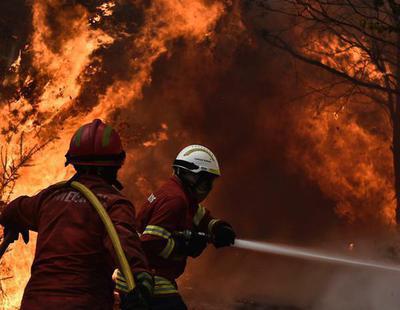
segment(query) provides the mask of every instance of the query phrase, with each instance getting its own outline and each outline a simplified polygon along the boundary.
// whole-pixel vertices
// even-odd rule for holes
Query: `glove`
[[[207,246],[208,242],[207,237],[203,236],[196,232],[192,232],[191,237],[188,241],[187,246],[187,255],[194,258],[199,256],[204,250]]]
[[[199,256],[203,251],[206,247],[208,243],[208,237],[196,231],[187,230],[182,232],[178,232],[173,235],[175,242],[178,254],[192,257],[194,258]]]
[[[225,222],[220,221],[222,222],[217,222],[213,228],[213,243],[216,248],[218,248],[233,245],[236,237],[236,235],[232,227],[232,226]]]
[[[120,300],[121,298],[120,306],[121,310],[147,310],[151,308],[151,301],[154,289],[154,281],[152,275],[146,272],[139,272],[134,275],[136,288],[128,293],[120,293]],[[120,272],[118,271],[119,274],[117,276],[120,284],[125,280]]]
[[[139,272],[134,275],[136,285],[144,299],[149,305],[151,304],[151,300],[153,296],[154,290],[154,281],[153,277],[150,273],[146,272]]]
[[[128,293],[120,293],[120,309],[123,310],[150,310],[150,306],[141,293],[139,288],[135,286],[135,289],[134,289]]]
[[[18,240],[19,236],[20,233],[26,245],[29,241],[29,230],[27,229],[19,229],[15,227],[5,226],[4,231],[4,238],[6,238],[12,243],[17,240]]]

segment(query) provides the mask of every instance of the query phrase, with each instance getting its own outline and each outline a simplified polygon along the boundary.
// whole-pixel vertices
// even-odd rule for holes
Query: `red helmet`
[[[125,157],[125,152],[123,149],[119,135],[111,126],[104,124],[100,119],[95,119],[92,123],[86,124],[79,128],[72,138],[69,149],[66,155],[66,166],[69,164],[77,165],[96,166],[120,166],[123,164]]]

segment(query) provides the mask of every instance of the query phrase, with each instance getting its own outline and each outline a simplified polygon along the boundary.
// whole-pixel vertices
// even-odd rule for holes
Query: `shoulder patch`
[[[156,196],[152,193],[148,198],[148,200],[151,204],[152,203],[156,200]]]

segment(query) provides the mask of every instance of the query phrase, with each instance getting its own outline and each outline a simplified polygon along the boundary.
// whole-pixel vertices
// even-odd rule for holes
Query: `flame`
[[[151,139],[147,141],[143,142],[143,146],[148,147],[152,147],[156,146],[159,142],[166,141],[168,140],[168,133],[167,135],[168,125],[164,123],[162,124],[161,125],[161,129],[159,132],[153,133]]]
[[[145,26],[133,42],[131,47],[135,52],[136,57],[132,58],[130,62],[130,67],[132,74],[130,79],[126,81],[118,81],[109,87],[106,93],[101,99],[101,103],[94,115],[100,114],[104,111],[100,108],[106,106],[106,109],[110,109],[128,104],[133,100],[142,98],[142,87],[151,82],[152,65],[161,55],[168,52],[168,44],[174,40],[182,37],[199,42],[207,39],[218,20],[224,12],[223,4],[216,2],[209,6],[205,5],[203,1],[193,0],[184,2],[175,0],[164,0],[155,2],[147,9],[146,14]]]
[[[67,150],[70,138],[77,127],[96,118],[107,120],[123,132],[130,124],[120,123],[119,111],[127,108],[134,113],[142,97],[144,88],[152,83],[152,73],[158,59],[172,56],[174,45],[181,40],[202,46],[213,46],[220,20],[224,17],[227,5],[232,5],[231,1],[179,0],[133,1],[143,15],[132,32],[124,25],[113,25],[113,19],[119,9],[120,1],[105,1],[90,10],[82,5],[65,5],[65,1],[55,0],[35,0],[32,5],[32,34],[26,48],[32,58],[29,70],[23,68],[24,51],[20,51],[19,56],[10,67],[10,73],[2,83],[8,85],[21,83],[16,100],[0,101],[0,123],[3,133],[0,137],[0,144],[6,146],[8,153],[18,157],[20,133],[24,132],[27,149],[53,138],[51,144],[33,158],[33,166],[23,168],[11,198],[24,194],[33,194],[50,184],[70,177],[73,172],[71,168],[64,168],[64,155]],[[378,219],[389,225],[394,224],[395,210],[392,158],[388,133],[377,133],[354,116],[355,109],[347,104],[334,111],[326,110],[316,113],[314,107],[303,110],[293,109],[293,136],[288,145],[288,158],[303,170],[309,178],[315,181],[325,195],[337,203],[336,212],[350,222],[361,220]],[[363,76],[372,81],[382,81],[383,76],[363,51],[333,37],[323,35],[311,40],[304,52],[319,58],[323,62],[353,76]],[[22,289],[27,282],[34,251],[35,234],[31,234],[30,246],[17,242],[2,260],[2,274],[13,277],[0,282],[6,294],[0,302],[0,307],[6,309],[18,307],[22,294]],[[131,149],[128,154],[127,163],[137,161],[174,135],[171,124],[161,123],[147,135],[133,141],[127,137],[123,137]],[[105,65],[106,57],[103,53],[121,41],[120,54],[114,57],[125,57],[123,74],[115,74]],[[237,13],[230,22],[230,32],[226,39],[227,46],[245,29]],[[151,185],[144,175],[137,174],[133,183],[144,196],[151,191]],[[34,89],[33,94],[23,95],[22,89]],[[107,60],[112,63],[119,63],[119,59]],[[12,165],[11,156],[5,164]],[[360,99],[356,106],[366,103]],[[132,146],[138,141],[138,150]],[[194,107],[201,115],[200,107]],[[113,27],[104,27],[109,22]],[[159,110],[164,111],[161,102]],[[349,249],[355,248],[350,242]],[[236,2],[236,11],[240,5]]]
[[[61,33],[66,35],[59,47],[52,47],[48,41],[48,36],[51,31],[46,23],[46,14],[49,4],[45,1],[37,1],[33,7],[33,25],[35,29],[32,42],[32,48],[34,57],[33,66],[39,69],[41,74],[47,77],[43,92],[39,100],[38,105],[41,113],[55,116],[57,111],[62,108],[65,109],[76,99],[80,92],[83,81],[81,75],[91,62],[91,54],[98,49],[112,43],[113,39],[102,31],[90,29],[88,22],[88,15],[84,8],[78,6],[74,7],[73,12],[64,12],[60,10],[57,18],[62,26]]]
[[[309,43],[311,43],[302,49],[307,54],[321,60],[322,63],[347,74],[352,77],[356,77],[365,80],[378,82],[383,82],[383,73],[379,71],[375,63],[372,62],[370,56],[363,50],[359,47],[350,44],[351,40],[345,41],[347,39],[344,34],[341,39],[335,35],[325,34],[317,37],[313,36],[311,37]],[[364,46],[368,46],[368,42],[363,42]]]
[[[288,153],[291,160],[297,162],[313,181],[317,182],[323,192],[337,203],[336,212],[341,216],[352,222],[359,220],[366,221],[374,219],[390,225],[395,224],[395,202],[394,198],[392,157],[388,139],[369,131],[358,123],[350,111],[341,112],[340,117],[336,114],[327,111],[316,114],[314,109],[310,109],[301,116],[296,127],[298,138],[303,142],[298,144],[293,140]]]
[[[296,163],[311,179],[317,183],[324,194],[336,202],[336,213],[350,222],[373,220],[391,226],[395,225],[395,210],[396,206],[394,188],[394,182],[390,132],[390,125],[382,110],[356,90],[339,85],[325,87],[330,90],[320,96],[309,96],[306,108],[301,111],[294,110],[296,138],[291,141],[288,153],[290,160]],[[341,38],[325,33],[311,34],[302,50],[304,54],[347,75],[361,80],[373,82],[379,85],[384,85],[384,75],[373,62],[368,54],[359,48],[348,43],[344,34]],[[323,82],[332,83],[332,78],[323,81],[323,76],[317,75],[318,81],[312,80],[314,89],[320,88]],[[368,114],[369,120],[362,116]],[[304,30],[297,29],[298,34]],[[369,42],[363,42],[367,47]],[[364,95],[368,92],[363,89]],[[303,141],[297,145],[298,140]],[[314,104],[309,104],[310,99]]]
[[[130,35],[123,31],[108,33],[100,27],[92,27],[101,23],[102,19],[112,17],[116,8],[116,1],[106,1],[97,7],[95,16],[81,5],[63,7],[62,1],[52,0],[38,0],[32,4],[32,20],[33,32],[28,48],[32,56],[31,73],[26,75],[23,85],[27,86],[35,82],[38,86],[38,94],[33,100],[21,95],[17,100],[1,105],[1,125],[4,129],[0,142],[7,147],[9,154],[18,155],[18,135],[22,132],[26,135],[25,146],[29,148],[50,138],[57,138],[34,158],[35,165],[23,168],[19,179],[11,198],[24,194],[32,194],[54,182],[68,178],[74,172],[69,168],[63,167],[65,153],[69,144],[69,139],[78,126],[95,118],[107,119],[114,110],[128,105],[141,98],[143,87],[151,82],[152,65],[162,55],[168,53],[170,41],[182,38],[200,43],[212,34],[217,22],[224,12],[224,4],[217,2],[207,4],[200,0],[181,1],[177,0],[168,0],[154,1],[144,11],[145,21],[138,34],[131,37],[126,53],[132,54],[129,64],[129,79],[114,80],[103,93],[99,93],[97,104],[82,108],[80,98],[84,83],[91,83],[91,78],[97,74],[101,68],[102,59],[96,52],[109,47],[116,41]],[[34,253],[35,234],[32,234],[29,247],[18,241],[2,259],[2,270],[13,277],[1,282],[5,295],[1,302],[1,308],[10,309],[19,305],[24,287],[29,277],[29,269]],[[153,147],[159,143],[168,139],[168,124],[161,124],[160,130],[152,134],[142,145],[147,148]],[[7,84],[15,82],[20,72],[21,54],[11,67],[15,74],[13,80],[7,80]],[[52,14],[56,27],[48,23],[48,14]],[[137,183],[145,186],[145,180],[139,177]],[[10,114],[15,116],[10,121]],[[23,122],[18,122],[23,115]]]

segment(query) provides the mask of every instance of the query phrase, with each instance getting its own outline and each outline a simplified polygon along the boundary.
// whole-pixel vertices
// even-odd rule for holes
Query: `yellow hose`
[[[133,276],[128,262],[125,254],[122,248],[119,237],[111,220],[106,211],[99,200],[93,192],[88,188],[84,185],[76,181],[71,182],[71,187],[75,189],[81,193],[91,204],[95,208],[104,224],[108,234],[112,242],[114,249],[115,249],[121,270],[126,280],[129,291],[133,290],[135,288],[135,284]],[[60,185],[66,184],[66,182],[57,183]]]

